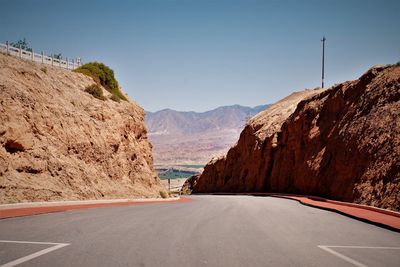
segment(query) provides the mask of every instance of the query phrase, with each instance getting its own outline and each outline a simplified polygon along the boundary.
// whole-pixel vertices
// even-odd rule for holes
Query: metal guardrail
[[[72,70],[82,65],[80,58],[70,60],[66,59],[66,60],[54,58],[53,56],[46,56],[43,51],[39,54],[33,51],[29,51],[15,47],[11,46],[8,42],[4,43],[0,43],[0,51],[10,55],[24,59],[30,60],[35,62],[49,65]]]

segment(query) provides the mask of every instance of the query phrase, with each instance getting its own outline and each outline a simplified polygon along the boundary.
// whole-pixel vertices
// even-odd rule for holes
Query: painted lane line
[[[10,243],[27,244],[33,244],[48,245],[52,245],[67,244],[65,243],[58,243],[46,242],[42,242],[26,241],[16,241],[4,240],[0,240],[1,243]]]
[[[71,245],[68,243],[61,243],[41,242],[20,241],[0,240],[1,243],[7,243],[28,244],[33,244],[48,245],[52,245],[54,246],[39,251],[28,255],[17,259],[2,265],[0,265],[0,267],[12,267],[35,258],[51,252],[66,246]]]
[[[321,246],[319,245],[318,247],[340,258],[346,261],[347,262],[352,264],[358,267],[367,267],[367,266],[353,259],[335,251],[331,249],[326,246]]]
[[[363,246],[334,246],[318,245],[318,247],[352,264],[358,267],[368,267],[368,266],[359,262],[332,249],[330,248],[341,248],[360,249],[383,249],[396,250],[400,250],[400,247],[383,247]]]
[[[323,247],[336,248],[347,248],[364,249],[383,249],[396,250],[400,250],[400,247],[387,247],[371,246],[325,246]]]

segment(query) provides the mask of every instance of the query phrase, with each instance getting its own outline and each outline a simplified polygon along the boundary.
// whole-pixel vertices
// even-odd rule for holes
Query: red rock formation
[[[287,99],[281,101],[253,118],[243,131],[237,145],[228,152],[226,157],[212,161],[206,166],[194,189],[194,192],[277,192],[315,195],[338,200],[349,201],[385,208],[400,210],[400,67],[384,67],[380,66],[371,69],[357,80],[340,84],[300,102],[293,113],[286,109]]]
[[[200,174],[196,174],[186,179],[186,180],[182,186],[181,191],[182,194],[188,195],[192,193],[193,189],[195,186],[200,176]]]

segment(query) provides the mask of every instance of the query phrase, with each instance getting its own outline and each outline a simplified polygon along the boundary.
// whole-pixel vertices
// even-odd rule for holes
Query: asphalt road
[[[301,205],[295,201],[269,197],[239,196],[192,196],[193,201],[186,203],[166,203],[89,209],[0,220],[0,266],[11,266],[19,262],[21,266],[194,266],[392,266],[400,266],[400,234],[334,213]]]

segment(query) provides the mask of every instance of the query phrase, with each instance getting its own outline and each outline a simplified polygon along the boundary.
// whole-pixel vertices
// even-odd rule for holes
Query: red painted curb
[[[291,194],[286,194],[272,193],[268,195],[275,196],[283,196],[294,197],[307,198],[313,201],[322,202],[332,203],[332,204],[351,207],[368,210],[393,216],[398,217],[400,218],[400,213],[398,212],[393,211],[385,209],[379,208],[373,206],[369,206],[355,203],[338,201],[315,196]]]
[[[31,207],[25,208],[20,208],[0,210],[0,219],[10,218],[17,217],[35,215],[56,212],[60,212],[72,210],[87,209],[91,208],[110,207],[118,206],[141,205],[145,204],[168,203],[184,203],[192,201],[192,199],[186,197],[182,197],[178,200],[166,201],[160,201],[154,200],[156,201],[141,202],[137,201],[119,202],[107,203],[87,204],[83,204],[59,206]]]
[[[318,208],[324,209],[342,214],[357,219],[367,222],[371,223],[396,231],[400,231],[400,218],[397,213],[380,209],[373,207],[364,206],[351,203],[346,203],[328,200],[314,200],[308,197],[277,195],[270,195],[272,196],[295,200],[305,205],[313,207]]]
[[[353,203],[342,202],[331,200],[327,200],[327,202],[339,205],[364,209],[368,210],[385,214],[392,216],[399,217],[400,219],[400,213],[389,210],[378,208],[371,206],[362,205]]]
[[[217,195],[241,195],[264,196],[284,198],[297,201],[302,204],[316,208],[324,209],[344,215],[358,220],[376,225],[385,228],[398,232],[400,232],[400,213],[371,206],[362,205],[354,203],[335,201],[315,196],[291,194],[273,193],[250,193],[246,192],[238,193],[225,193],[221,192],[212,194]]]

